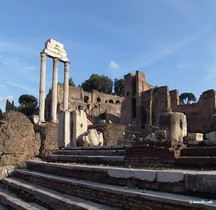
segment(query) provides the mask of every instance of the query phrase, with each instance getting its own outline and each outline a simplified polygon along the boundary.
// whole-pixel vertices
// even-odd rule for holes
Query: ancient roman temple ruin
[[[53,59],[53,66],[52,87],[52,91],[51,112],[51,121],[53,122],[57,122],[57,95],[58,73],[58,62],[60,61],[64,63],[64,94],[63,96],[64,100],[63,104],[64,110],[68,110],[68,97],[69,75],[69,65],[70,63],[67,57],[67,54],[62,43],[56,41],[52,39],[50,39],[45,43],[45,47],[41,53],[41,58],[40,79],[39,100],[39,119],[40,123],[46,122],[45,121],[45,102],[46,94],[45,90],[46,82],[46,58],[49,57]]]
[[[94,90],[89,93],[80,88],[74,87],[69,87],[69,60],[63,44],[50,38],[46,43],[41,55],[40,90],[39,117],[41,123],[48,121],[58,123],[59,127],[59,145],[62,147],[71,145],[76,146],[76,141],[72,137],[77,130],[84,132],[83,128],[88,124],[88,126],[103,120],[126,126],[132,126],[138,132],[142,132],[142,137],[145,137],[153,127],[160,128],[160,114],[168,112],[180,112],[185,114],[187,123],[185,124],[189,133],[207,133],[215,130],[215,120],[214,113],[216,109],[216,95],[214,90],[209,90],[204,92],[197,103],[186,105],[181,105],[179,101],[178,90],[171,90],[166,86],[159,87],[149,84],[144,73],[137,70],[135,75],[130,73],[124,76],[125,86],[125,96],[123,97],[100,93]],[[46,58],[49,57],[53,59],[53,66],[52,87],[46,97],[45,94],[46,68]],[[74,127],[76,123],[71,122],[73,118],[72,111],[79,110],[85,113],[83,116],[88,117],[84,127],[80,120],[77,120],[76,130]],[[58,62],[64,62],[64,85],[58,84]]]
[[[186,105],[179,103],[178,90],[169,90],[167,86],[159,87],[148,84],[144,73],[136,70],[136,74],[128,74],[124,76],[125,86],[125,96],[122,97],[100,93],[96,91],[88,92],[76,87],[69,87],[69,62],[64,45],[50,38],[46,43],[41,55],[39,121],[30,120],[23,114],[19,112],[8,112],[0,118],[0,164],[10,159],[15,166],[17,160],[25,161],[26,167],[10,167],[0,168],[0,209],[39,209],[105,209],[109,210],[118,209],[138,210],[142,209],[161,210],[167,209],[178,210],[216,209],[216,94],[215,90],[204,91],[197,103]],[[53,61],[53,72],[52,87],[45,97],[46,73],[46,57],[51,57]],[[64,85],[58,84],[58,61],[64,62]],[[17,130],[14,135],[13,127]],[[24,142],[22,146],[20,142]]]

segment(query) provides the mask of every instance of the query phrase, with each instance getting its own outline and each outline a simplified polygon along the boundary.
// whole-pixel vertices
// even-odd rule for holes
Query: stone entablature
[[[61,43],[52,39],[50,39],[45,43],[45,47],[43,51],[41,51],[47,54],[47,56],[48,56],[52,58],[58,58],[60,61],[67,62],[69,61],[67,55],[65,48],[64,50],[64,45]]]

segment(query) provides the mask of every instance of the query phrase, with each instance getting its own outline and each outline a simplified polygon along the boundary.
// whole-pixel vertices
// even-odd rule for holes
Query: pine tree
[[[6,105],[5,109],[6,113],[8,111],[15,110],[14,101],[10,102],[8,98],[6,101]]]

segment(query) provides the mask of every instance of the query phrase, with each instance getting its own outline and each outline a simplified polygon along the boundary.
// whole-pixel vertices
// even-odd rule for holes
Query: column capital
[[[55,57],[53,57],[53,61],[56,62],[60,61],[59,60],[59,58]]]
[[[70,62],[68,61],[66,61],[65,63],[64,61],[65,71],[69,71]]]
[[[44,61],[46,60],[47,54],[44,52],[39,53],[41,54],[41,60]]]

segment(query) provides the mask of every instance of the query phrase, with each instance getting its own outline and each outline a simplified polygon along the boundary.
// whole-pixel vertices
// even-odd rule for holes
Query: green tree
[[[69,86],[71,86],[76,87],[75,83],[74,83],[72,78],[70,78],[69,81]],[[64,85],[64,82],[60,83],[62,82],[58,82],[58,85]]]
[[[7,112],[8,111],[15,110],[16,108],[14,105],[14,101],[12,101],[10,102],[8,98],[6,101],[5,111]]]
[[[88,92],[94,89],[102,93],[111,94],[112,92],[113,83],[111,79],[104,75],[100,76],[96,74],[92,74],[89,79],[82,83],[80,87],[84,89],[82,90],[88,91]]]
[[[114,93],[118,95],[119,96],[124,96],[124,79],[118,79],[120,80],[116,79],[114,81]]]
[[[75,83],[74,83],[72,78],[70,78],[69,81],[69,86],[71,86],[76,87]]]
[[[196,102],[197,100],[194,94],[192,93],[185,92],[183,93],[179,96],[180,102],[182,104],[191,104]]]
[[[35,113],[37,110],[38,101],[37,100],[34,96],[25,94],[24,94],[19,97],[19,102],[20,106],[18,107],[18,111],[19,111],[26,115],[27,116],[29,116]]]

